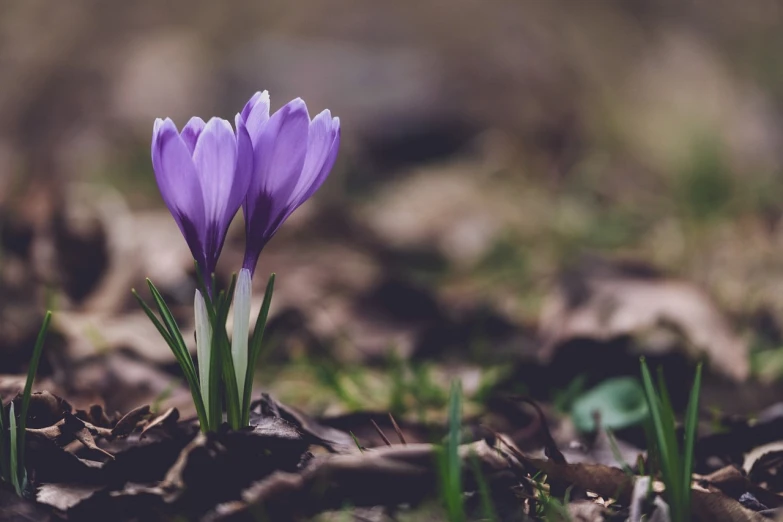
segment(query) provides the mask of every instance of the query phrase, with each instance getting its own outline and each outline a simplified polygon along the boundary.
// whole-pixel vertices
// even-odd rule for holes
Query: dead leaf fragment
[[[632,336],[673,327],[686,336],[689,342],[684,344],[694,358],[706,352],[714,369],[736,381],[744,381],[750,374],[747,344],[735,334],[724,315],[703,290],[688,282],[664,278],[648,270],[594,260],[588,262],[563,277],[558,287],[547,299],[542,309],[540,320],[540,329],[544,344],[540,356],[546,361],[551,359],[558,346],[569,340],[583,338],[605,341],[624,336]]]
[[[165,428],[170,428],[175,425],[179,418],[179,411],[173,407],[157,417],[144,427],[139,437],[144,438],[145,434],[151,429],[159,427]]]
[[[45,504],[65,512],[104,488],[103,485],[71,483],[47,483],[40,486],[36,495],[36,501],[42,504]]]
[[[143,419],[149,415],[150,409],[149,405],[143,405],[134,409],[129,412],[119,420],[112,430],[112,436],[117,437],[126,436],[135,430],[137,426]]]

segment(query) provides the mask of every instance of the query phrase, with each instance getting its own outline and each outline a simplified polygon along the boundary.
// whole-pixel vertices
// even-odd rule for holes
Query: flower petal
[[[221,220],[233,185],[237,159],[236,138],[232,128],[228,122],[219,118],[212,118],[207,124],[199,139],[194,152],[193,161],[201,183],[204,198],[207,220],[213,222]]]
[[[305,201],[321,186],[331,170],[336,160],[340,139],[340,123],[339,118],[332,118],[329,110],[325,110],[315,117],[309,127],[307,156],[305,160],[301,177],[292,198],[291,204],[297,207]]]
[[[295,189],[289,197],[286,208],[281,216],[277,218],[270,234],[270,238],[292,213],[316,192],[328,176],[336,160],[340,139],[339,118],[332,118],[328,110],[321,112],[311,123],[308,139],[308,150],[302,174]]]
[[[191,156],[193,155],[198,138],[205,127],[205,122],[199,117],[192,117],[182,130],[181,134],[180,134],[183,141],[186,145],[189,151]]]
[[[157,119],[154,124],[151,150],[153,167],[160,192],[165,203],[172,214],[188,244],[195,259],[201,264],[205,261],[204,245],[203,240],[205,228],[204,215],[204,203],[201,184],[191,157],[186,146],[173,122],[169,118],[165,120]]]
[[[227,211],[234,215],[245,200],[253,172],[253,167],[254,163],[252,142],[244,122],[238,113],[235,119],[236,129],[236,140],[237,156],[235,176],[234,182],[227,206]]]
[[[262,92],[256,92],[246,104],[240,115],[246,126],[251,137],[258,136],[262,126],[269,120],[270,100],[267,90]]]
[[[207,278],[214,268],[223,245],[226,231],[233,216],[230,212],[228,205],[235,179],[237,160],[237,148],[236,137],[230,123],[220,118],[211,118],[199,137],[193,156],[193,162],[201,184],[204,201],[206,228],[206,250],[208,257]]]
[[[248,191],[244,209],[246,220],[246,243],[245,267],[253,271],[260,251],[273,234],[286,211],[288,201],[299,180],[306,155],[309,118],[305,104],[300,98],[290,102],[275,113],[256,135],[251,134],[254,148],[254,170]]]
[[[273,115],[253,142],[255,171],[249,194],[267,194],[272,198],[274,207],[283,207],[287,203],[287,199],[297,184],[302,171],[307,151],[307,139],[310,120],[305,103],[297,98],[284,106]]]

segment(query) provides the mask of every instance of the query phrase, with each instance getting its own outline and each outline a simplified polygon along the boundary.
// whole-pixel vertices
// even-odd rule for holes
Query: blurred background
[[[79,405],[105,401],[109,409],[126,410],[145,402],[189,408],[174,359],[129,294],[149,277],[167,294],[186,332],[191,332],[194,279],[189,251],[156,191],[149,150],[153,119],[170,116],[180,127],[192,116],[232,118],[254,92],[269,89],[273,111],[294,97],[304,98],[312,115],[327,107],[341,119],[343,140],[337,165],[316,198],[299,209],[261,255],[256,284],[259,299],[266,274],[276,271],[278,284],[258,387],[312,412],[335,414],[362,409],[428,414],[446,403],[448,378],[459,376],[474,404],[487,405],[496,391],[528,393],[560,405],[607,377],[638,373],[638,353],[659,358],[674,376],[689,375],[698,357],[710,359],[706,398],[727,411],[760,408],[775,401],[783,347],[783,198],[783,60],[782,4],[776,0],[648,1],[423,0],[415,2],[325,1],[321,2],[89,1],[0,0],[0,374],[0,391],[16,390],[45,308],[55,310],[54,334],[46,348],[40,383]],[[243,246],[241,214],[233,224],[219,267],[224,282],[240,266]]]

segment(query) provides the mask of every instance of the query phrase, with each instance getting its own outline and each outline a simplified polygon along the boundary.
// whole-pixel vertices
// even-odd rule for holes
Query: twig
[[[384,442],[387,446],[392,446],[392,444],[378,425],[372,418],[371,422],[373,426]]]
[[[403,445],[406,445],[407,443],[402,431],[397,423],[391,413],[388,414],[388,415],[391,422],[398,437]]]
[[[411,444],[407,446],[381,447],[363,454],[323,455],[312,460],[304,470],[296,473],[277,471],[242,492],[242,502],[231,502],[219,506],[204,518],[205,522],[251,522],[253,511],[262,508],[269,520],[289,520],[297,517],[312,516],[323,511],[339,509],[347,504],[354,507],[389,506],[404,504],[415,504],[438,495],[439,471],[437,457],[440,447],[430,444]],[[485,475],[496,473],[506,474],[510,464],[497,450],[483,441],[459,446],[460,466],[469,466],[469,459],[477,458]]]

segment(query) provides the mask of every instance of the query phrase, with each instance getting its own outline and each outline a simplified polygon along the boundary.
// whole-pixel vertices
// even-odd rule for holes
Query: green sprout
[[[462,490],[462,472],[459,451],[461,440],[462,394],[461,384],[456,380],[451,386],[448,411],[449,421],[449,430],[446,444],[441,455],[441,481],[443,498],[449,522],[461,522],[465,520]]]
[[[25,466],[25,442],[27,414],[32,390],[32,385],[39,365],[44,343],[51,319],[51,312],[47,311],[37,338],[28,370],[25,386],[22,395],[20,416],[17,418],[13,401],[9,407],[9,417],[6,425],[4,410],[0,406],[0,477],[3,481],[11,483],[19,496],[21,497],[27,486],[27,474]]]
[[[651,415],[652,425],[651,448],[657,458],[665,488],[665,497],[669,505],[672,522],[688,522],[691,518],[691,489],[694,449],[698,416],[698,407],[702,370],[702,364],[698,364],[685,416],[684,434],[681,447],[677,439],[675,417],[662,372],[658,372],[658,391],[654,385],[644,357],[640,360],[643,383]]]
[[[227,422],[232,429],[239,429],[248,425],[254,372],[261,349],[274,287],[275,274],[270,275],[264,297],[247,350],[247,356],[235,366],[235,359],[232,353],[232,343],[225,326],[235,291],[237,276],[233,277],[227,290],[223,290],[211,299],[199,272],[199,283],[205,306],[203,322],[209,330],[207,357],[200,357],[198,371],[174,317],[159,291],[151,281],[147,280],[159,317],[134,289],[133,294],[170,348],[180,366],[191,393],[202,432],[217,431],[223,421],[223,404],[225,404]],[[237,379],[237,374],[245,376],[241,391]]]

